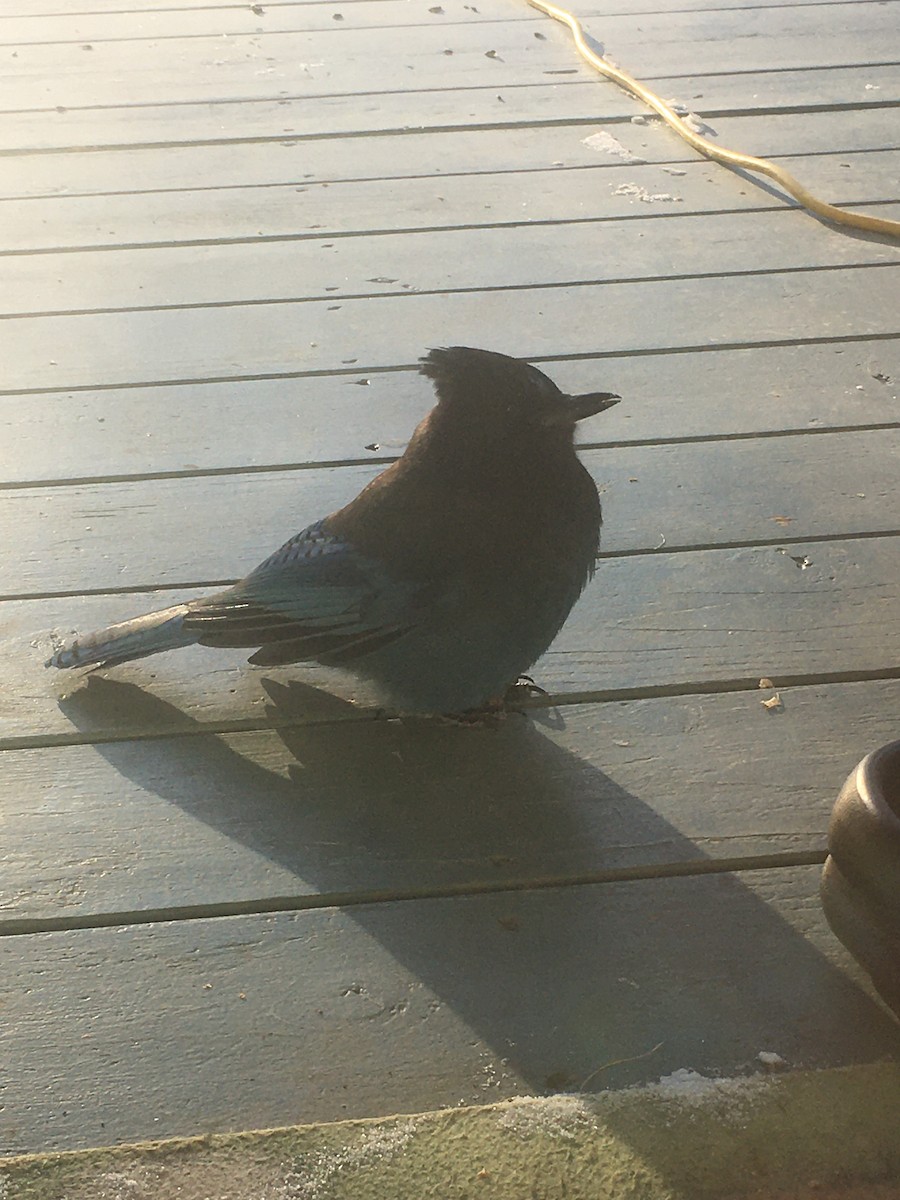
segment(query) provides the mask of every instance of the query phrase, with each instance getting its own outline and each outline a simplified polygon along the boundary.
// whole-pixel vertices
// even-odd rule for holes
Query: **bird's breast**
[[[486,586],[495,579],[587,575],[595,557],[600,529],[600,504],[592,479],[573,453],[564,470],[514,469],[502,462],[492,469],[461,471],[451,475],[423,470],[403,469],[403,459],[372,482],[352,503],[325,520],[328,531],[351,541],[361,552],[380,560],[396,576],[428,582],[455,577],[484,580]]]

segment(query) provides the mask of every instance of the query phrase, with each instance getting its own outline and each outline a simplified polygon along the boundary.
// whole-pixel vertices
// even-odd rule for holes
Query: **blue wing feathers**
[[[279,643],[271,652],[285,662],[289,653],[299,658],[318,658],[327,653],[351,657],[383,639],[394,639],[415,623],[416,597],[422,586],[392,578],[383,565],[359,553],[351,544],[326,532],[320,521],[293,537],[232,589],[195,604],[186,619],[186,627],[197,634],[203,645],[244,646]],[[264,648],[260,662],[270,658]]]

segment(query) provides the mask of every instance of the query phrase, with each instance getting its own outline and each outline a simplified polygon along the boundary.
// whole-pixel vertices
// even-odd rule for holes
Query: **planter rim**
[[[900,828],[900,739],[872,751],[859,764],[856,771],[856,788],[862,803],[870,810]]]

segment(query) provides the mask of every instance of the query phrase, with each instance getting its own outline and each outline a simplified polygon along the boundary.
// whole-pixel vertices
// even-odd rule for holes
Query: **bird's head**
[[[549,377],[528,362],[496,352],[459,346],[431,350],[422,360],[421,372],[434,382],[439,411],[449,425],[468,430],[469,437],[485,441],[517,440],[524,436],[546,441],[565,440],[571,443],[576,423],[615,405],[620,400],[616,394],[602,392],[574,395],[563,393]]]

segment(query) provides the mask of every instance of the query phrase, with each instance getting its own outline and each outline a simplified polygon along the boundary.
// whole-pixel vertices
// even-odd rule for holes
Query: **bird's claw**
[[[536,683],[530,675],[519,675],[518,680],[508,688],[503,701],[508,704],[512,700],[535,696],[545,696],[549,695],[548,691]]]

